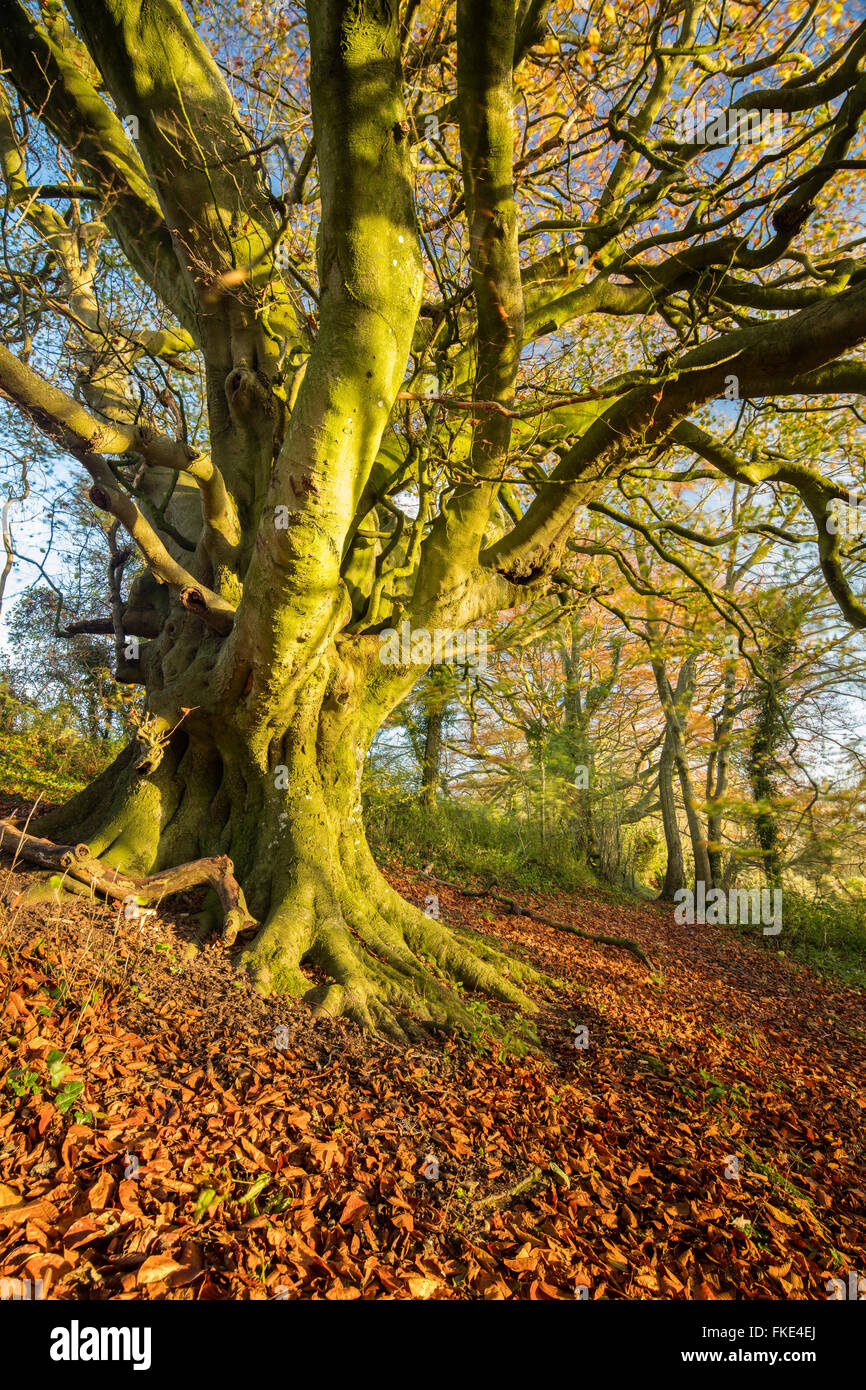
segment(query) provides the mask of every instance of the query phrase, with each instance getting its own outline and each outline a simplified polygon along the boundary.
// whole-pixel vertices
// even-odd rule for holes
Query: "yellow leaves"
[[[781,1224],[787,1226],[797,1226],[797,1219],[792,1217],[787,1213],[766,1203],[765,1211]]]
[[[507,1268],[516,1273],[534,1272],[538,1264],[539,1254],[538,1249],[533,1249],[525,1243],[516,1256],[504,1259],[503,1262]]]
[[[428,1299],[433,1296],[441,1286],[435,1279],[422,1277],[410,1277],[407,1281],[408,1288],[413,1298],[424,1300]]]

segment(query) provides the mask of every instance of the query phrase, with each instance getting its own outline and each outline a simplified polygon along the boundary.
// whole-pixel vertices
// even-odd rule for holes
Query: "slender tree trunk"
[[[666,733],[659,764],[658,784],[659,796],[667,854],[666,871],[661,896],[664,901],[673,901],[675,893],[683,887],[685,882],[683,851],[678,821],[674,785],[675,760],[672,734],[669,726]]]
[[[707,890],[713,887],[713,880],[708,851],[707,836],[701,821],[697,798],[688,764],[684,742],[675,730],[674,735],[674,748],[677,768],[689,830],[694,862],[696,884],[702,880]]]
[[[781,884],[782,863],[779,845],[779,826],[775,807],[776,791],[774,778],[775,762],[772,745],[762,719],[754,733],[749,754],[749,773],[755,805],[755,833],[761,851],[763,868],[769,885],[774,888]]]
[[[755,721],[749,753],[748,768],[756,807],[755,822],[756,836],[761,849],[765,874],[771,887],[781,887],[783,865],[777,809],[778,793],[776,781],[779,770],[778,754],[788,734],[785,716],[785,677],[791,663],[801,618],[792,605],[792,611],[781,613],[779,623],[780,631],[768,648],[765,655],[767,678],[758,681],[755,702]]]
[[[428,702],[426,721],[422,771],[421,800],[425,806],[434,806],[441,779],[441,770],[443,746],[443,727],[445,712],[441,704]]]
[[[700,819],[697,798],[691,777],[681,715],[688,705],[693,685],[693,666],[691,658],[686,658],[679,673],[676,690],[672,690],[661,660],[656,657],[652,663],[666,724],[665,745],[669,741],[680,784],[693,853],[696,883],[703,881],[707,890],[713,886],[706,836]]]
[[[730,741],[734,715],[734,697],[736,678],[736,667],[734,662],[729,662],[725,670],[723,704],[714,733],[714,747],[708,767],[707,788],[707,799],[710,805],[707,826],[708,850],[713,886],[721,886],[723,879],[722,845],[723,823],[722,803],[727,790],[730,759]]]
[[[680,783],[693,852],[696,885],[703,881],[707,889],[712,888],[712,877],[707,847],[707,838],[702,827],[688,763],[683,715],[687,713],[694,690],[695,677],[694,654],[688,654],[683,661],[678,675],[676,689],[672,689],[665,667],[662,626],[658,618],[655,602],[651,597],[647,604],[647,631],[650,641],[650,658],[657,689],[665,720],[666,731],[665,744],[673,755]],[[649,583],[651,576],[651,567],[642,541],[635,541],[635,549],[642,578]]]

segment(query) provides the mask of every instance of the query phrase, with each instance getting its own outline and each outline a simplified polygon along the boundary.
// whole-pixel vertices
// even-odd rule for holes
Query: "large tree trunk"
[[[130,745],[99,780],[65,806],[40,818],[33,830],[52,839],[86,842],[92,854],[119,871],[145,875],[206,856],[228,855],[259,929],[241,957],[260,989],[303,996],[315,1011],[344,1016],[402,1037],[416,1033],[415,1022],[453,1025],[467,1018],[453,983],[533,1008],[514,981],[534,973],[473,941],[471,949],[444,925],[403,901],[390,887],[373,860],[362,826],[360,785],[365,755],[382,713],[372,699],[350,692],[346,665],[333,650],[331,661],[320,661],[306,677],[267,744],[251,736],[233,711],[192,711],[159,751],[149,751],[139,742]]]
[[[147,716],[139,739],[93,787],[40,823],[43,832],[86,844],[108,864],[140,874],[208,854],[231,858],[259,930],[245,957],[262,988],[302,991],[319,1007],[400,1030],[405,1015],[449,1019],[461,1013],[448,981],[470,982],[503,999],[517,999],[520,968],[474,949],[395,899],[372,862],[361,829],[357,787],[372,733],[430,665],[430,649],[386,672],[378,663],[380,633],[388,625],[462,632],[489,615],[521,607],[556,580],[578,505],[668,437],[708,458],[726,477],[788,482],[787,473],[722,452],[687,416],[719,397],[730,374],[757,396],[813,390],[815,373],[862,342],[865,288],[858,283],[777,323],[741,328],[684,352],[662,380],[595,382],[585,410],[515,410],[525,332],[539,341],[593,304],[602,313],[632,294],[604,277],[634,151],[618,163],[588,236],[598,275],[588,283],[567,249],[522,266],[515,178],[514,70],[537,27],[509,0],[456,2],[456,89],[444,105],[459,131],[461,192],[471,288],[419,312],[441,276],[420,235],[414,193],[419,67],[405,86],[401,7],[376,0],[323,0],[308,6],[311,133],[305,171],[315,155],[319,193],[306,198],[301,174],[277,197],[263,155],[282,140],[257,145],[181,0],[74,0],[75,33],[58,6],[5,5],[0,103],[4,195],[37,235],[53,269],[44,301],[27,252],[25,341],[44,311],[60,306],[69,349],[49,381],[0,342],[0,393],[88,472],[93,504],[124,527],[145,567],[123,603],[116,569],[110,626],[119,652],[118,677],[145,687]],[[26,108],[77,171],[68,192],[35,197],[18,132]],[[524,507],[505,480],[540,444],[562,455]],[[822,530],[820,560],[840,607],[864,627],[866,616],[839,570],[838,541]],[[293,264],[291,219],[319,199],[315,286],[304,255]],[[657,277],[644,265],[636,313],[665,306],[673,261]],[[797,486],[817,522],[835,489],[808,469]],[[112,253],[95,253],[106,230],[136,273],[127,306]],[[152,365],[161,362],[191,374],[190,385],[155,389]],[[13,289],[25,268],[20,231],[5,247]],[[683,730],[677,758],[699,860]],[[432,399],[418,389],[430,371],[445,372],[446,394]],[[470,392],[475,404],[459,439],[452,410],[463,412]],[[677,732],[679,718],[665,677],[659,691]],[[856,129],[848,114],[835,144],[843,152]],[[648,604],[654,652],[663,649],[661,629]],[[807,194],[785,214],[796,228]],[[138,373],[139,403],[127,395],[132,370]],[[83,223],[77,205],[93,201],[94,219]],[[404,512],[396,500],[407,490],[417,505]],[[12,80],[21,120],[6,96]]]
[[[76,312],[89,324],[90,354],[80,388],[93,413],[122,424],[111,428],[58,392],[38,407],[39,382],[7,353],[17,401],[65,419],[63,438],[92,475],[91,501],[126,526],[149,566],[117,609],[118,678],[145,686],[147,714],[137,740],[93,787],[39,822],[39,834],[66,841],[130,878],[216,856],[260,926],[243,957],[259,988],[305,995],[313,1007],[403,1036],[415,1021],[453,1023],[466,1017],[456,985],[532,1007],[513,981],[535,973],[457,934],[398,899],[372,861],[361,822],[359,781],[374,731],[430,665],[430,651],[384,662],[380,631],[396,619],[422,632],[460,630],[515,599],[514,586],[477,566],[512,429],[508,412],[484,416],[472,434],[473,481],[459,489],[425,537],[426,500],[403,536],[404,517],[386,547],[378,544],[396,480],[382,439],[406,373],[423,287],[397,6],[330,0],[310,8],[311,102],[321,201],[315,337],[277,260],[288,208],[269,193],[215,65],[176,0],[141,7],[127,25],[123,8],[92,0],[80,7],[82,28],[121,110],[135,110],[139,146],[157,184],[152,207],[166,218],[165,238],[147,246],[154,264],[171,256],[181,280],[170,304],[203,356],[211,454],[140,421],[124,395],[115,349],[103,340],[98,300],[77,248],[57,231]],[[461,131],[479,332],[475,390],[481,399],[511,402],[519,363],[523,318],[516,212],[512,195],[514,6],[498,0],[494,14],[459,5]],[[153,526],[106,463],[105,450],[136,459],[136,496],[148,497]],[[429,485],[421,453],[415,482],[424,500]],[[229,936],[246,919],[229,911]]]

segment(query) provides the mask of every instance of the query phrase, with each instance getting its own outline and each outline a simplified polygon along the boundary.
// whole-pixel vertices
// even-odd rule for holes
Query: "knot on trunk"
[[[111,501],[108,492],[102,487],[97,484],[90,488],[88,496],[92,503],[99,509],[106,512],[111,512]]]
[[[179,597],[182,604],[188,611],[202,617],[208,612],[207,603],[203,594],[198,588],[187,586],[181,590]]]
[[[272,407],[270,394],[262,377],[251,369],[245,362],[241,362],[228,374],[225,384],[225,391],[229,409],[233,416],[247,418],[255,414],[270,413]]]
[[[290,475],[289,480],[289,485],[296,498],[304,499],[310,495],[319,495],[319,487],[311,472],[305,469],[299,473]]]

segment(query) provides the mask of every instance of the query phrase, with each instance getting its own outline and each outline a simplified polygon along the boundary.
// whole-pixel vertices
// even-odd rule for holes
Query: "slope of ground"
[[[479,1001],[472,1037],[402,1050],[342,1022],[312,1021],[304,1005],[260,999],[235,977],[230,954],[216,941],[184,965],[196,903],[177,896],[141,922],[87,900],[21,905],[15,897],[34,878],[0,857],[0,1015],[0,1277],[41,1280],[43,1296],[62,1299],[403,1298],[466,1299],[827,1299],[828,1281],[865,1268],[866,1197],[863,1162],[864,997],[718,928],[677,926],[667,908],[533,894],[535,909],[594,931],[634,937],[658,964],[652,971],[633,957],[437,888],[442,918],[504,943],[563,982],[537,993],[537,1047],[527,1053],[528,1024],[506,1011],[504,1035]],[[423,905],[430,881],[393,863],[387,871],[397,889]]]

